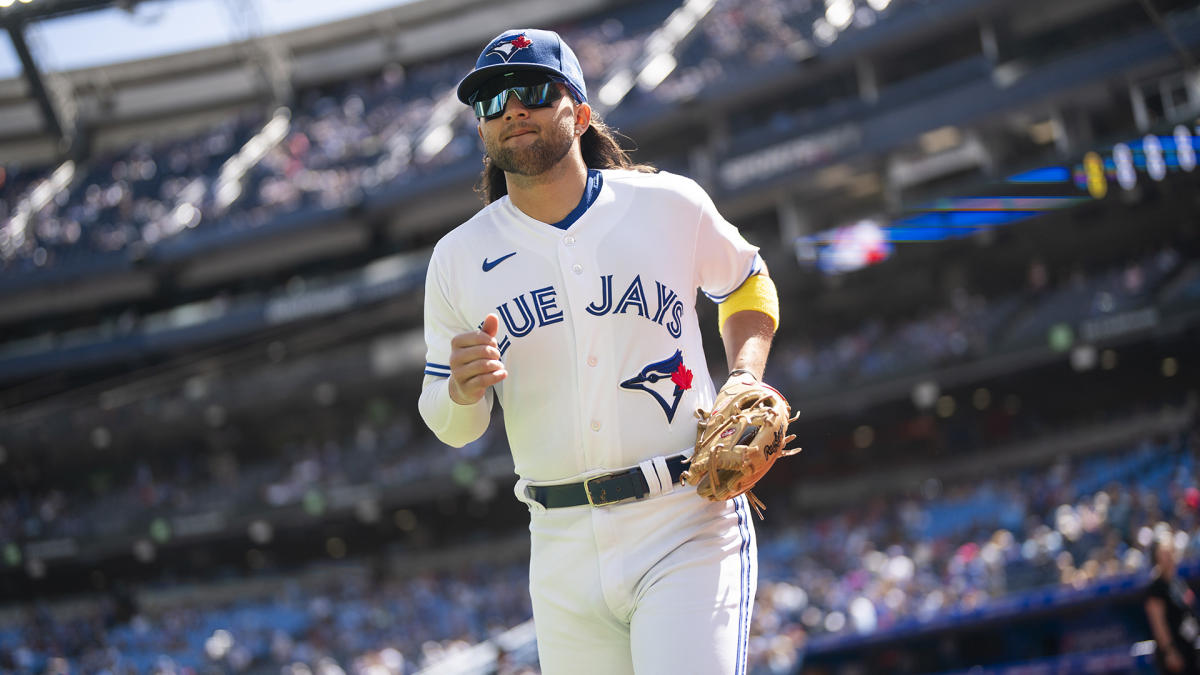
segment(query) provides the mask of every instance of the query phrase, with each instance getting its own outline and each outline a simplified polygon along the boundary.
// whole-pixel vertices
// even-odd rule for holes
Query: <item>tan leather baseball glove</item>
[[[763,477],[779,457],[796,454],[801,448],[785,449],[786,444],[796,438],[787,434],[787,426],[800,415],[793,416],[786,400],[776,389],[759,381],[751,374],[742,372],[731,376],[718,393],[712,411],[697,410],[698,425],[697,438],[689,469],[682,474],[684,482],[697,487],[698,494],[712,501],[725,501],[745,493],[761,519],[765,505],[750,491]]]

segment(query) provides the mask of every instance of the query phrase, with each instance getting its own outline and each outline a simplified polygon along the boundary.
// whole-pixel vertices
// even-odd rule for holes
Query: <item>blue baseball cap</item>
[[[477,92],[482,84],[493,77],[511,72],[526,71],[544,72],[567,86],[577,101],[581,103],[588,101],[581,67],[575,54],[556,32],[538,29],[515,29],[506,31],[492,40],[478,57],[475,69],[460,82],[457,89],[457,97],[465,104],[471,105],[470,97]]]

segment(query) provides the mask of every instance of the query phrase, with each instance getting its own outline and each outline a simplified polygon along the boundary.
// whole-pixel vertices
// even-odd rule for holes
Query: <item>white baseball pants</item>
[[[548,509],[524,499],[531,511],[530,590],[543,675],[658,675],[681,673],[692,675],[745,675],[748,635],[757,579],[757,550],[750,510],[744,496],[719,504],[700,498],[692,487],[675,486],[671,492],[636,501],[602,507],[583,506]]]

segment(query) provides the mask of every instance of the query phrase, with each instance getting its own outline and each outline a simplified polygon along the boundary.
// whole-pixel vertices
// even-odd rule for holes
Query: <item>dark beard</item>
[[[496,166],[506,173],[527,176],[535,176],[547,172],[566,156],[571,149],[573,138],[570,127],[565,130],[552,126],[547,129],[547,134],[539,134],[535,141],[524,147],[512,148],[497,146],[487,148],[487,152]]]

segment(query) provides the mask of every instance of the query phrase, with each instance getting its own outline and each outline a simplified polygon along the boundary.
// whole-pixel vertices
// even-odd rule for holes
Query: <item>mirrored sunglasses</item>
[[[485,85],[472,97],[472,104],[476,117],[491,121],[503,114],[510,95],[515,95],[526,108],[539,108],[551,106],[561,97],[561,92],[554,82],[545,78],[539,78],[543,81],[536,83],[514,84],[510,86],[492,87]]]

